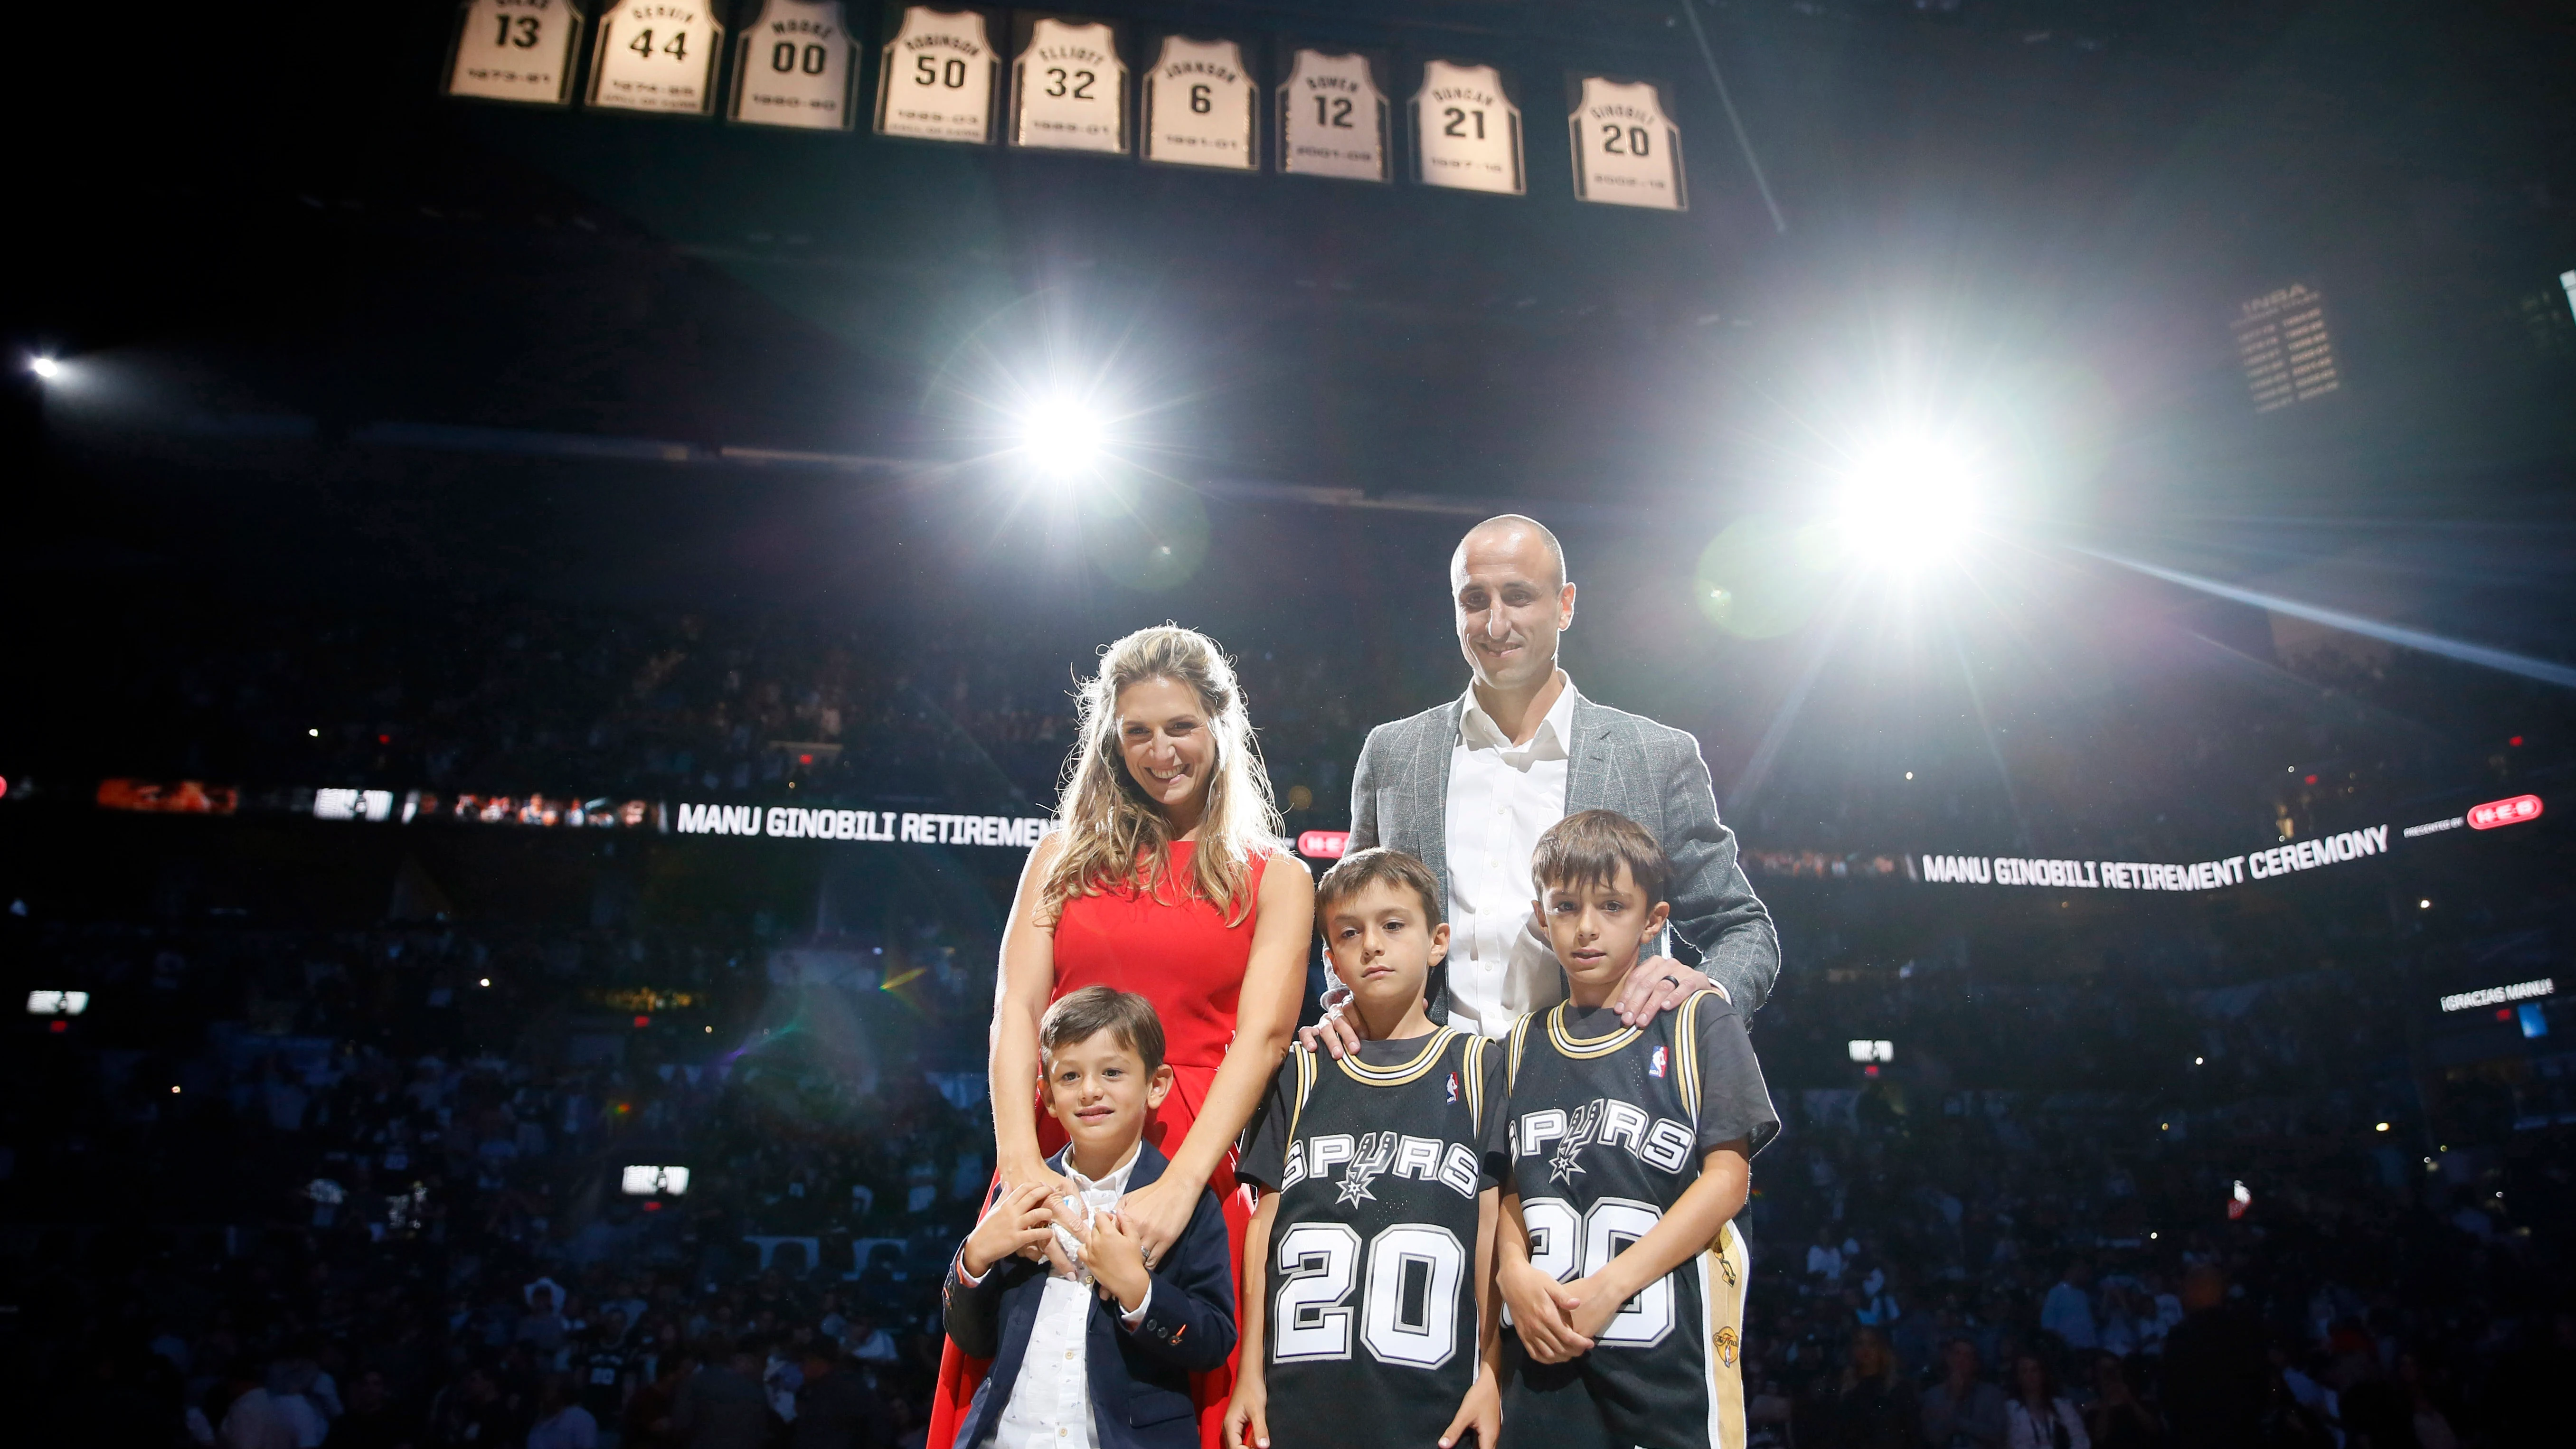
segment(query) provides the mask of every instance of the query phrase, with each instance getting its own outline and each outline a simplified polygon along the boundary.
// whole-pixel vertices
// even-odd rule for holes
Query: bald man
[[[1454,1026],[1500,1037],[1520,1014],[1550,1007],[1567,995],[1563,975],[1549,946],[1532,929],[1530,862],[1538,837],[1564,815],[1590,808],[1616,809],[1656,835],[1673,864],[1671,933],[1702,969],[1659,955],[1634,974],[1618,1008],[1632,1026],[1676,1005],[1690,992],[1714,984],[1748,1016],[1766,1000],[1780,967],[1776,930],[1739,867],[1733,833],[1718,821],[1709,773],[1692,735],[1585,699],[1557,662],[1558,641],[1575,617],[1576,594],[1559,540],[1533,518],[1507,514],[1481,522],[1461,540],[1450,563],[1450,585],[1457,637],[1472,679],[1462,697],[1372,730],[1353,777],[1351,851],[1380,845],[1414,854],[1443,881],[1452,936],[1446,962],[1431,982],[1430,1015]],[[1338,1020],[1322,1044],[1345,1046],[1350,1028]]]

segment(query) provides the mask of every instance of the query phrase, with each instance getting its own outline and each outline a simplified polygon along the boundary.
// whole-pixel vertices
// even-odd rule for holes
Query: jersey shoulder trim
[[[1509,1044],[1506,1066],[1507,1074],[1506,1091],[1516,1089],[1517,1077],[1525,1052],[1527,1037],[1533,1017],[1529,1014],[1524,1014],[1515,1020],[1509,1035]]]
[[[1547,1013],[1547,1028],[1550,1045],[1562,1056],[1578,1060],[1595,1059],[1612,1055],[1637,1041],[1643,1033],[1639,1027],[1626,1026],[1597,1038],[1578,1038],[1566,1027],[1567,1003],[1560,1003]]]
[[[1483,1058],[1494,1044],[1482,1035],[1468,1036],[1463,1046],[1460,1071],[1473,1130],[1482,1135],[1485,1106],[1483,1097],[1484,1081]]]
[[[1456,1028],[1442,1025],[1428,1036],[1415,1056],[1403,1063],[1385,1067],[1370,1066],[1354,1054],[1335,1059],[1335,1064],[1351,1079],[1367,1086],[1382,1087],[1402,1085],[1417,1080],[1433,1069],[1444,1055],[1450,1040],[1459,1034]]]
[[[1292,1144],[1297,1138],[1297,1130],[1304,1108],[1311,1096],[1317,1078],[1317,1053],[1301,1044],[1292,1046],[1290,1056],[1297,1069],[1297,1086],[1291,1109],[1291,1117],[1287,1139]]]
[[[1673,1014],[1672,1034],[1676,1071],[1676,1082],[1684,1107],[1694,1121],[1698,1118],[1701,1100],[1698,1017],[1710,992],[1695,992],[1684,1000]]]

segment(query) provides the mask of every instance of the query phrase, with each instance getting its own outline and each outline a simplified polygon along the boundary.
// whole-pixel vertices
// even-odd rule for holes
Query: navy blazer
[[[1097,1440],[1102,1449],[1198,1449],[1200,1439],[1189,1376],[1225,1365],[1238,1339],[1230,1240],[1217,1197],[1205,1189],[1187,1229],[1150,1272],[1152,1289],[1143,1320],[1130,1332],[1113,1302],[1093,1296],[1086,1345],[1086,1365]],[[944,1280],[943,1303],[946,1333],[964,1355],[994,1360],[970,1403],[955,1442],[959,1449],[978,1449],[992,1437],[1022,1368],[1044,1287],[1048,1265],[1015,1256],[994,1264],[979,1285],[966,1282],[961,1247]],[[1169,1161],[1150,1143],[1141,1143],[1127,1184],[1130,1192],[1156,1181]],[[1066,1153],[1049,1164],[1062,1173]]]

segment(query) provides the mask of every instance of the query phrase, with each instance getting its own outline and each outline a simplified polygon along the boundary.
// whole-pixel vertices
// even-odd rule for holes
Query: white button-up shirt
[[[1458,740],[1453,747],[1445,808],[1451,937],[1447,963],[1452,1025],[1493,1037],[1506,1035],[1517,1016],[1552,1006],[1564,997],[1563,974],[1551,948],[1532,928],[1531,859],[1540,836],[1565,815],[1576,688],[1560,669],[1561,691],[1528,743],[1515,746],[1478,702],[1472,684],[1463,699]]]
[[[1096,1289],[1077,1264],[1076,1275],[1049,1272],[1025,1356],[990,1443],[996,1449],[1097,1449],[1098,1443],[1087,1376],[1087,1332]],[[1120,1165],[1097,1181],[1086,1178],[1073,1166],[1070,1152],[1063,1158],[1062,1173],[1078,1190],[1087,1214],[1112,1206],[1122,1197],[1139,1152],[1134,1147]],[[1150,1304],[1151,1289],[1133,1312],[1122,1313],[1122,1323],[1133,1330]]]

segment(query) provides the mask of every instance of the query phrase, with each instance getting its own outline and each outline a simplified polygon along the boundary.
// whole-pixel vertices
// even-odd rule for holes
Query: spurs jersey
[[[1361,1442],[1433,1446],[1474,1381],[1478,1353],[1477,1244],[1480,1194],[1499,1183],[1503,1137],[1500,1043],[1444,1026],[1423,1037],[1363,1044],[1357,1059],[1336,1059],[1298,1047],[1283,1063],[1237,1171],[1278,1194],[1266,1269],[1266,1376],[1272,1449]]]
[[[1564,1282],[1592,1275],[1649,1232],[1697,1180],[1707,1151],[1740,1138],[1755,1152],[1776,1135],[1779,1124],[1741,1017],[1719,992],[1702,992],[1640,1027],[1623,1027],[1611,1008],[1580,1010],[1570,1003],[1521,1019],[1508,1039],[1509,1190],[1517,1193],[1534,1264]],[[1749,1264],[1742,1238],[1731,1221],[1708,1247],[1630,1299],[1583,1356],[1552,1366],[1528,1360],[1516,1332],[1504,1334],[1503,1444],[1558,1449],[1738,1449],[1746,1442],[1740,1365],[1743,1298]]]

